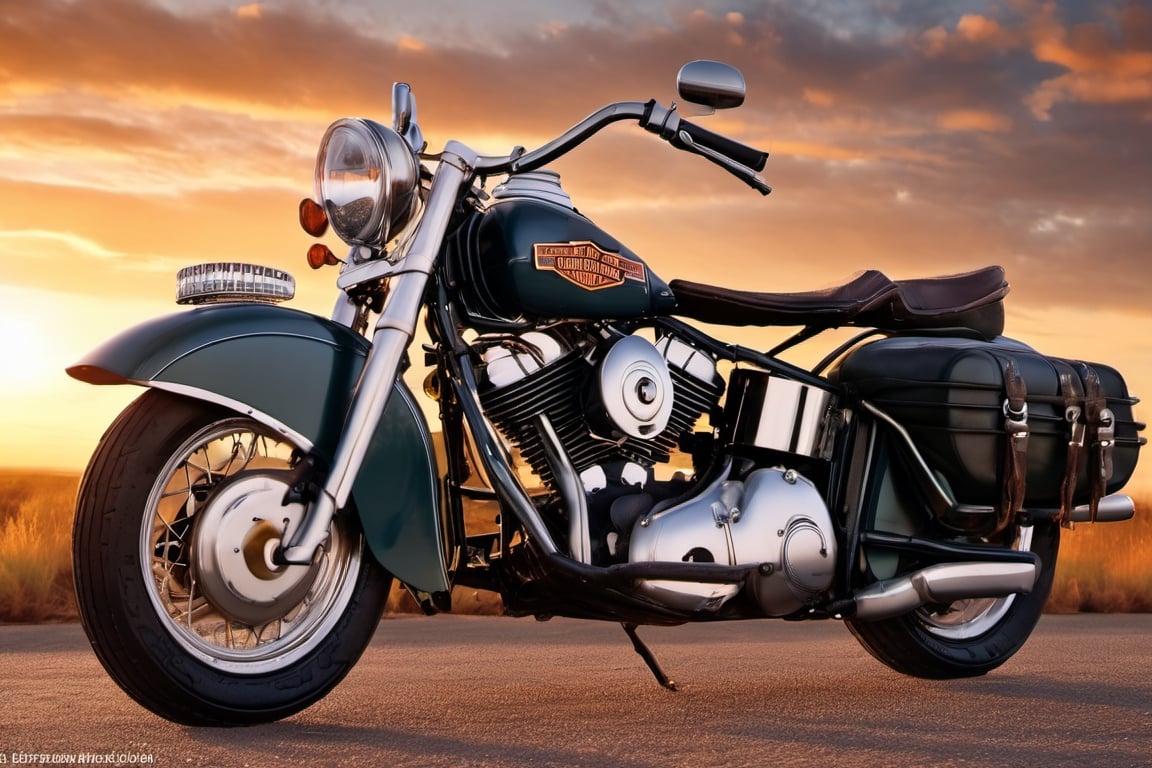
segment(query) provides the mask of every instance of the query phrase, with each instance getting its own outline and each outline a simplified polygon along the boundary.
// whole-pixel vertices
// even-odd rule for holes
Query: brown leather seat
[[[891,331],[937,330],[953,328],[971,331],[989,339],[1002,334],[1004,318],[1002,301],[1008,290],[1003,268],[991,266],[973,272],[939,277],[894,281],[877,270],[865,271],[846,284],[823,290],[788,293],[754,292],[715,286],[675,279],[669,284],[678,302],[673,314],[715,324],[772,326],[797,325],[825,328],[845,326],[871,327]]]

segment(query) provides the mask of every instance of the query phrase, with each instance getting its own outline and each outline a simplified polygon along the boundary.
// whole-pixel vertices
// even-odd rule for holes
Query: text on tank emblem
[[[645,268],[642,263],[602,249],[591,241],[575,241],[566,243],[534,243],[534,263],[537,270],[554,271],[572,283],[587,290],[595,290],[618,286],[629,280],[645,282]]]

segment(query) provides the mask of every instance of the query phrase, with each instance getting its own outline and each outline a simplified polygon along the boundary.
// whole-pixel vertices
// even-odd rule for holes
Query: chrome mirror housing
[[[398,82],[393,84],[392,97],[392,126],[395,131],[404,138],[415,153],[423,151],[425,142],[417,120],[416,111],[416,100],[408,83]]]
[[[742,73],[736,68],[724,63],[710,60],[697,60],[685,64],[680,70],[677,77],[677,88],[680,99],[715,109],[723,109],[737,107],[743,103],[746,92],[746,84]]]

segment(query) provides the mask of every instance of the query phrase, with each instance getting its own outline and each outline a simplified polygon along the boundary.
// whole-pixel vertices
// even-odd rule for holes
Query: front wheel
[[[1059,545],[1059,526],[1051,521],[1018,528],[1014,548],[1033,551],[1040,558],[1040,570],[1032,592],[1004,597],[958,601],[948,605],[924,606],[906,615],[879,621],[846,621],[849,630],[873,656],[894,670],[911,676],[932,679],[962,678],[982,675],[999,666],[1016,653],[1030,635],[1039,619],[1052,586]]]
[[[329,538],[310,565],[278,566],[271,558],[285,531],[298,525],[305,509],[299,504],[282,505],[295,447],[253,420],[203,402],[150,389],[127,408],[107,431],[90,463],[80,487],[73,536],[73,555],[79,613],[93,648],[111,677],[134,699],[163,718],[189,725],[240,725],[274,721],[300,711],[321,698],[346,675],[372,638],[392,580],[366,549],[355,516],[337,515]]]

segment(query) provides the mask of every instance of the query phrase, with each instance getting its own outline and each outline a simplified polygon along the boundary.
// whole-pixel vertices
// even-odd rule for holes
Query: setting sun
[[[53,321],[53,312],[48,308],[31,306],[26,295],[0,285],[0,326],[5,330],[0,336],[0,356],[6,362],[0,372],[0,390],[10,396],[27,394],[45,385],[59,371],[51,340],[54,335],[45,330]]]

